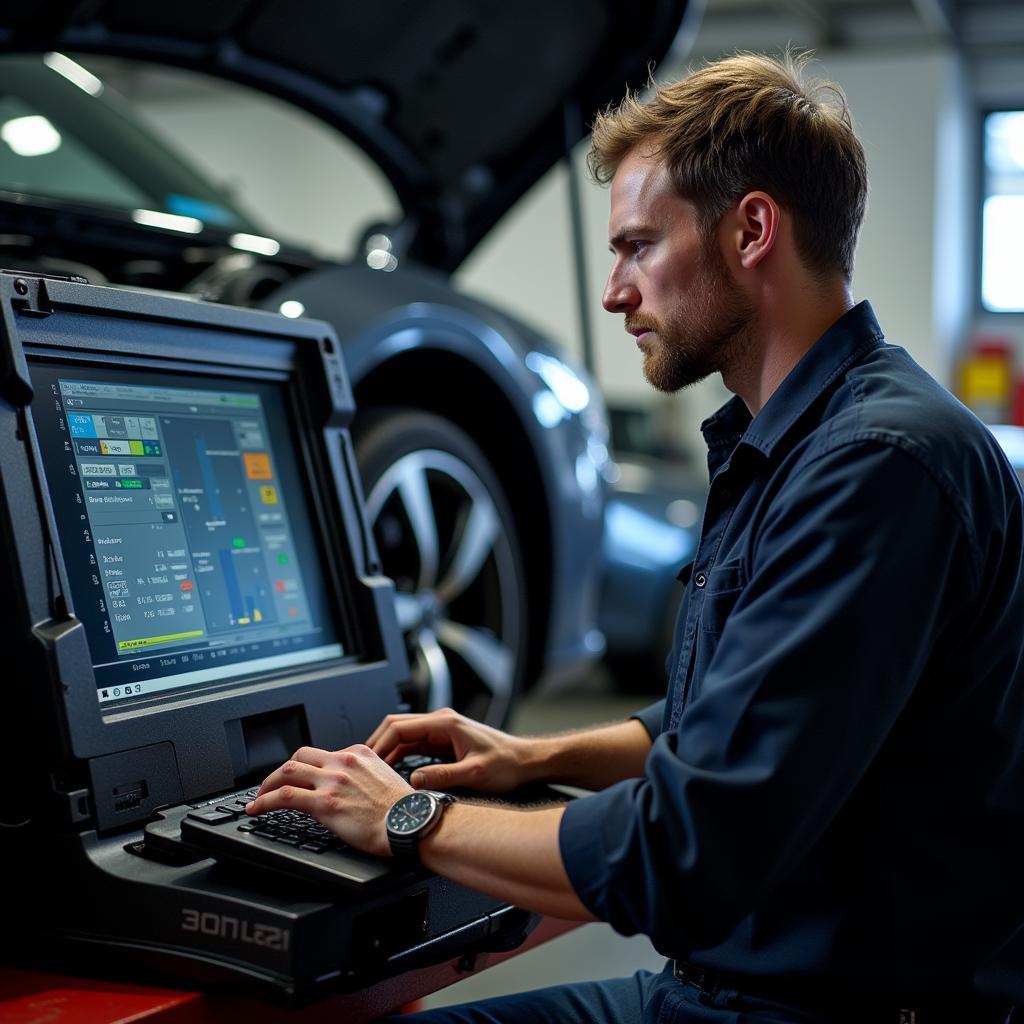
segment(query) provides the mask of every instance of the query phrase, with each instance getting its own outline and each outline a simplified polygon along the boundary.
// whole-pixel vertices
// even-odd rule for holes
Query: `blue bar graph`
[[[194,434],[193,436],[204,488],[212,517],[217,520],[223,520],[224,516],[217,481],[210,458],[208,454],[206,441],[204,435]]]
[[[218,553],[224,581],[233,620],[237,623],[241,619],[245,618],[245,612],[240,588],[231,550],[227,549],[220,549]],[[249,603],[253,603],[250,598]]]

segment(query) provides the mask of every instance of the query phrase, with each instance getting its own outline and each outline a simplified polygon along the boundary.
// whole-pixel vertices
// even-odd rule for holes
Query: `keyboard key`
[[[188,817],[193,819],[211,824],[217,824],[225,822],[234,821],[236,817],[234,813],[215,808],[203,810],[204,809],[193,810],[188,813]]]

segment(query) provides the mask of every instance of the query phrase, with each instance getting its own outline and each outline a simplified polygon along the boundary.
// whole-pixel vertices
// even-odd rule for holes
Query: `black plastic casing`
[[[395,617],[392,582],[381,576],[363,505],[348,429],[355,407],[334,331],[323,323],[156,294],[102,288],[75,281],[0,271],[0,617],[4,636],[0,766],[7,784],[0,811],[0,863],[8,883],[7,958],[45,967],[47,954],[109,975],[234,985],[296,1003],[460,954],[523,933],[536,919],[434,876],[399,873],[365,893],[327,892],[281,874],[238,870],[184,847],[146,856],[144,825],[166,825],[156,810],[238,788],[262,777],[304,744],[335,750],[365,739],[385,715],[398,709],[398,685],[408,676],[404,643]],[[32,366],[49,360],[64,366],[134,368],[149,373],[279,381],[298,445],[296,451],[344,658],[269,675],[101,708],[84,627],[76,617],[32,415]]]

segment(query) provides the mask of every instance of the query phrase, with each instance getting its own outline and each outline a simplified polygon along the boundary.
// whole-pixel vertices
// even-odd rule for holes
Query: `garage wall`
[[[832,57],[825,60],[827,71],[845,88],[868,158],[871,187],[869,209],[861,236],[854,282],[855,296],[870,298],[891,341],[905,346],[927,370],[948,386],[954,345],[965,327],[970,273],[965,234],[967,212],[964,178],[966,113],[959,98],[961,83],[959,59],[951,54],[938,52],[854,58]]]

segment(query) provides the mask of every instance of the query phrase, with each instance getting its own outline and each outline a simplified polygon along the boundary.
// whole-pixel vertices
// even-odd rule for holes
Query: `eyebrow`
[[[630,237],[638,235],[647,235],[651,233],[653,229],[649,226],[642,223],[635,223],[633,224],[628,224],[619,229],[614,235],[610,236],[608,245],[609,251],[614,253],[615,249],[627,243]]]

